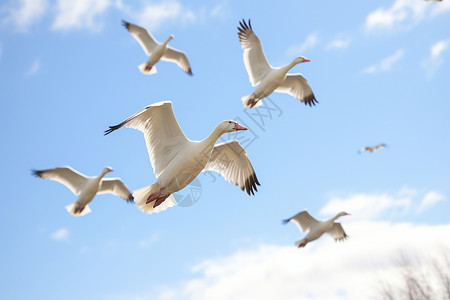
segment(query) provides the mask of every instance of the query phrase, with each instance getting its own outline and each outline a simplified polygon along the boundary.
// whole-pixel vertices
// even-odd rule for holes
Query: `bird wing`
[[[64,185],[72,191],[75,195],[79,194],[86,183],[89,179],[88,177],[75,170],[69,166],[64,167],[59,167],[51,169],[43,170],[32,170],[33,175],[39,177],[56,181]]]
[[[125,120],[119,124],[114,126],[110,126],[105,132],[106,135],[124,126],[140,130],[144,135],[148,152],[155,176],[158,177],[168,164],[183,148],[189,141],[184,134],[179,125],[172,110],[172,101],[165,101],[149,105],[140,111]]]
[[[158,43],[150,33],[144,28],[128,22],[122,20],[122,23],[125,27],[138,42],[141,46],[147,55],[150,56],[153,51],[158,44]]]
[[[289,219],[282,221],[285,223],[290,222],[288,221],[293,221],[299,228],[301,230],[304,232],[308,231],[311,227],[319,222],[319,221],[314,218],[306,211],[302,211]]]
[[[342,241],[348,237],[348,236],[345,232],[341,224],[339,223],[334,223],[330,230],[326,231],[337,241]]]
[[[254,195],[254,191],[258,191],[256,185],[260,185],[257,178],[251,163],[248,158],[246,152],[242,147],[237,140],[231,140],[226,142],[217,144],[214,147],[210,158],[203,171],[215,171],[221,175],[229,182],[240,186],[241,190],[245,190],[250,196],[250,193]]]
[[[103,178],[101,181],[101,185],[99,189],[98,193],[111,193],[124,199],[128,202],[133,202],[133,196],[124,183],[120,178]]]
[[[175,63],[184,71],[190,75],[192,75],[192,71],[190,65],[190,64],[185,53],[179,50],[175,49],[168,45],[161,59],[167,61]]]
[[[257,85],[266,75],[272,68],[268,62],[262,48],[261,42],[257,36],[253,31],[249,20],[248,24],[243,20],[239,23],[241,27],[238,27],[239,32],[238,33],[239,38],[242,48],[244,51],[243,55],[244,61],[245,66],[249,76],[249,79],[252,85],[253,86]]]
[[[283,82],[275,91],[277,92],[289,94],[307,105],[314,105],[319,102],[315,98],[314,94],[307,81],[302,74],[298,73],[296,74],[288,74]]]

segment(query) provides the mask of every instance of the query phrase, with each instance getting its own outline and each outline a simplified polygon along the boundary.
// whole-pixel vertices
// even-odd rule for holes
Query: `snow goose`
[[[157,42],[153,36],[144,28],[122,20],[123,25],[132,35],[138,42],[149,57],[148,61],[138,66],[139,69],[145,74],[155,74],[157,71],[154,65],[161,59],[165,61],[176,63],[180,68],[188,74],[192,75],[190,64],[185,53],[168,45],[168,42],[175,37],[171,35],[162,43]]]
[[[372,153],[380,149],[387,147],[387,145],[383,143],[372,147],[366,147],[362,148],[359,152],[358,150],[358,153],[364,152],[362,151]]]
[[[249,195],[257,191],[256,185],[260,185],[253,168],[244,150],[237,140],[232,140],[215,145],[216,141],[224,133],[247,129],[236,122],[229,120],[219,123],[209,136],[201,141],[192,141],[186,138],[175,117],[172,108],[172,102],[165,101],[150,105],[115,126],[111,126],[105,131],[106,135],[124,126],[139,130],[144,133],[147,149],[156,179],[155,183],[146,187],[133,191],[134,200],[142,211],[148,213],[159,212],[177,204],[172,194],[181,190],[194,180],[201,171],[214,171],[219,173],[228,181],[235,185],[239,185],[242,190],[246,189]]]
[[[105,167],[99,176],[89,177],[82,174],[69,166],[64,167],[60,167],[44,170],[32,170],[32,174],[39,177],[56,181],[64,185],[71,190],[74,194],[79,196],[77,201],[65,207],[68,212],[75,216],[82,216],[92,211],[87,204],[92,201],[96,194],[107,193],[111,193],[124,199],[128,202],[133,202],[133,197],[130,192],[120,178],[102,178],[108,173],[114,170],[110,167]]]
[[[272,67],[266,59],[260,40],[253,31],[249,20],[248,25],[243,19],[240,25],[238,35],[242,47],[244,51],[243,56],[246,69],[248,73],[250,82],[254,86],[258,85],[252,93],[241,98],[245,107],[250,108],[262,105],[260,100],[268,96],[274,91],[288,94],[310,106],[315,105],[317,101],[306,79],[300,73],[294,74],[287,74],[287,72],[297,64],[310,61],[304,57],[300,56],[295,58],[291,63],[281,67]]]
[[[306,211],[302,211],[296,215],[291,218],[282,221],[285,225],[292,220],[303,232],[309,231],[307,235],[303,239],[298,241],[295,243],[297,247],[304,247],[308,243],[317,239],[321,237],[325,232],[330,234],[336,241],[342,241],[348,237],[342,227],[340,223],[335,223],[336,219],[342,216],[349,215],[349,213],[341,212],[334,217],[328,220],[324,221],[319,221],[314,218]]]

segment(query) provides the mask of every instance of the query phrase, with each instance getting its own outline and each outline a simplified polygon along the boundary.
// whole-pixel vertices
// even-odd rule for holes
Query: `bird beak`
[[[304,58],[303,62],[310,62],[310,60],[305,58]]]
[[[237,123],[235,123],[235,125],[234,129],[237,130],[247,130],[249,129],[245,127],[240,125]]]
[[[350,213],[346,213],[346,215],[352,215]]]
[[[110,167],[109,172],[115,171],[111,168]]]

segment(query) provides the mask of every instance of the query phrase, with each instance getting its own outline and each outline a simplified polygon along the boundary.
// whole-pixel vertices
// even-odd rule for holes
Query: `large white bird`
[[[133,196],[120,178],[102,178],[108,173],[114,170],[110,167],[105,167],[99,176],[87,176],[75,170],[69,166],[64,167],[60,167],[44,170],[32,170],[33,175],[39,177],[56,181],[64,185],[72,191],[75,195],[79,195],[77,201],[65,207],[68,212],[75,216],[82,216],[92,211],[87,204],[92,201],[96,194],[106,193],[110,193],[125,199],[128,203],[133,201]]]
[[[357,152],[359,153],[363,152],[361,151],[372,153],[380,149],[387,147],[387,145],[383,143],[372,147],[370,147],[368,146],[363,148],[359,151]]]
[[[328,220],[324,221],[319,221],[314,218],[305,210],[290,218],[282,221],[286,224],[291,221],[292,221],[304,232],[310,231],[303,239],[298,241],[295,243],[297,247],[302,247],[306,246],[306,244],[319,238],[325,233],[329,233],[336,241],[342,241],[348,237],[340,223],[335,223],[336,219],[342,216],[349,215],[349,213],[341,212],[334,217]]]
[[[155,183],[146,187],[133,191],[134,200],[142,211],[149,213],[159,212],[177,204],[172,194],[178,192],[190,183],[203,171],[216,171],[228,181],[235,185],[239,185],[241,189],[253,194],[257,189],[256,185],[260,185],[253,168],[244,150],[237,140],[232,140],[219,144],[215,144],[222,134],[247,129],[235,121],[229,120],[219,123],[209,136],[201,141],[190,141],[183,133],[174,115],[171,101],[165,101],[150,105],[128,118],[121,123],[105,131],[105,135],[110,133],[124,126],[136,129],[144,133],[147,149],[156,179]]]
[[[258,37],[253,31],[249,20],[248,25],[243,19],[240,25],[238,35],[243,51],[244,63],[252,86],[258,85],[252,93],[241,98],[245,107],[250,108],[262,105],[260,100],[268,96],[274,91],[288,94],[305,103],[311,106],[318,102],[315,97],[306,79],[300,73],[292,74],[287,74],[288,71],[296,65],[303,62],[311,61],[302,56],[297,57],[290,63],[281,67],[272,67],[267,60]]]
[[[125,27],[139,43],[149,58],[149,60],[137,67],[145,74],[149,75],[157,72],[155,65],[160,59],[166,61],[175,63],[184,71],[188,74],[192,75],[190,64],[185,53],[168,45],[168,42],[175,37],[171,34],[164,43],[160,43],[144,28],[122,20],[122,23]]]

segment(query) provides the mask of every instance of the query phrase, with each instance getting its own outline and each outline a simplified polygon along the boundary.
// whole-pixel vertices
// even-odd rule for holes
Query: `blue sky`
[[[343,1],[285,1],[261,6],[260,1],[212,1],[201,4],[192,1],[26,0],[0,2],[0,89],[2,129],[3,206],[0,215],[0,231],[5,240],[1,248],[0,299],[216,299],[363,299],[376,295],[376,282],[380,277],[395,281],[398,273],[393,260],[402,252],[420,259],[425,270],[443,247],[449,247],[450,117],[450,2],[430,3],[421,0]],[[122,178],[132,191],[155,181],[141,132],[125,128],[105,137],[103,131],[149,104],[171,99],[177,119],[188,138],[198,140],[205,138],[221,120],[235,119],[252,129],[239,135],[262,185],[253,198],[215,174],[200,174],[201,196],[194,205],[171,208],[159,214],[147,215],[118,197],[100,194],[91,204],[92,214],[74,219],[63,207],[77,199],[68,189],[58,183],[31,177],[30,170],[69,165],[87,175],[98,175],[107,164],[116,170],[109,175]],[[312,61],[292,68],[307,78],[320,104],[309,108],[288,95],[273,93],[267,103],[272,110],[244,110],[240,98],[252,91],[243,62],[236,26],[241,18],[250,18],[271,65],[282,66],[301,54]],[[174,64],[159,62],[157,75],[143,76],[136,67],[147,59],[137,43],[121,25],[121,19],[147,27],[160,42],[173,33],[172,46],[186,52],[195,76],[189,77]],[[299,251],[293,244],[303,236],[294,225],[281,226],[280,221],[306,208],[317,218],[328,218],[343,210],[353,215],[340,219],[351,239],[338,244],[327,236]],[[390,146],[375,153],[357,154],[358,149],[384,142]],[[189,187],[180,192],[183,197],[191,192]]]

